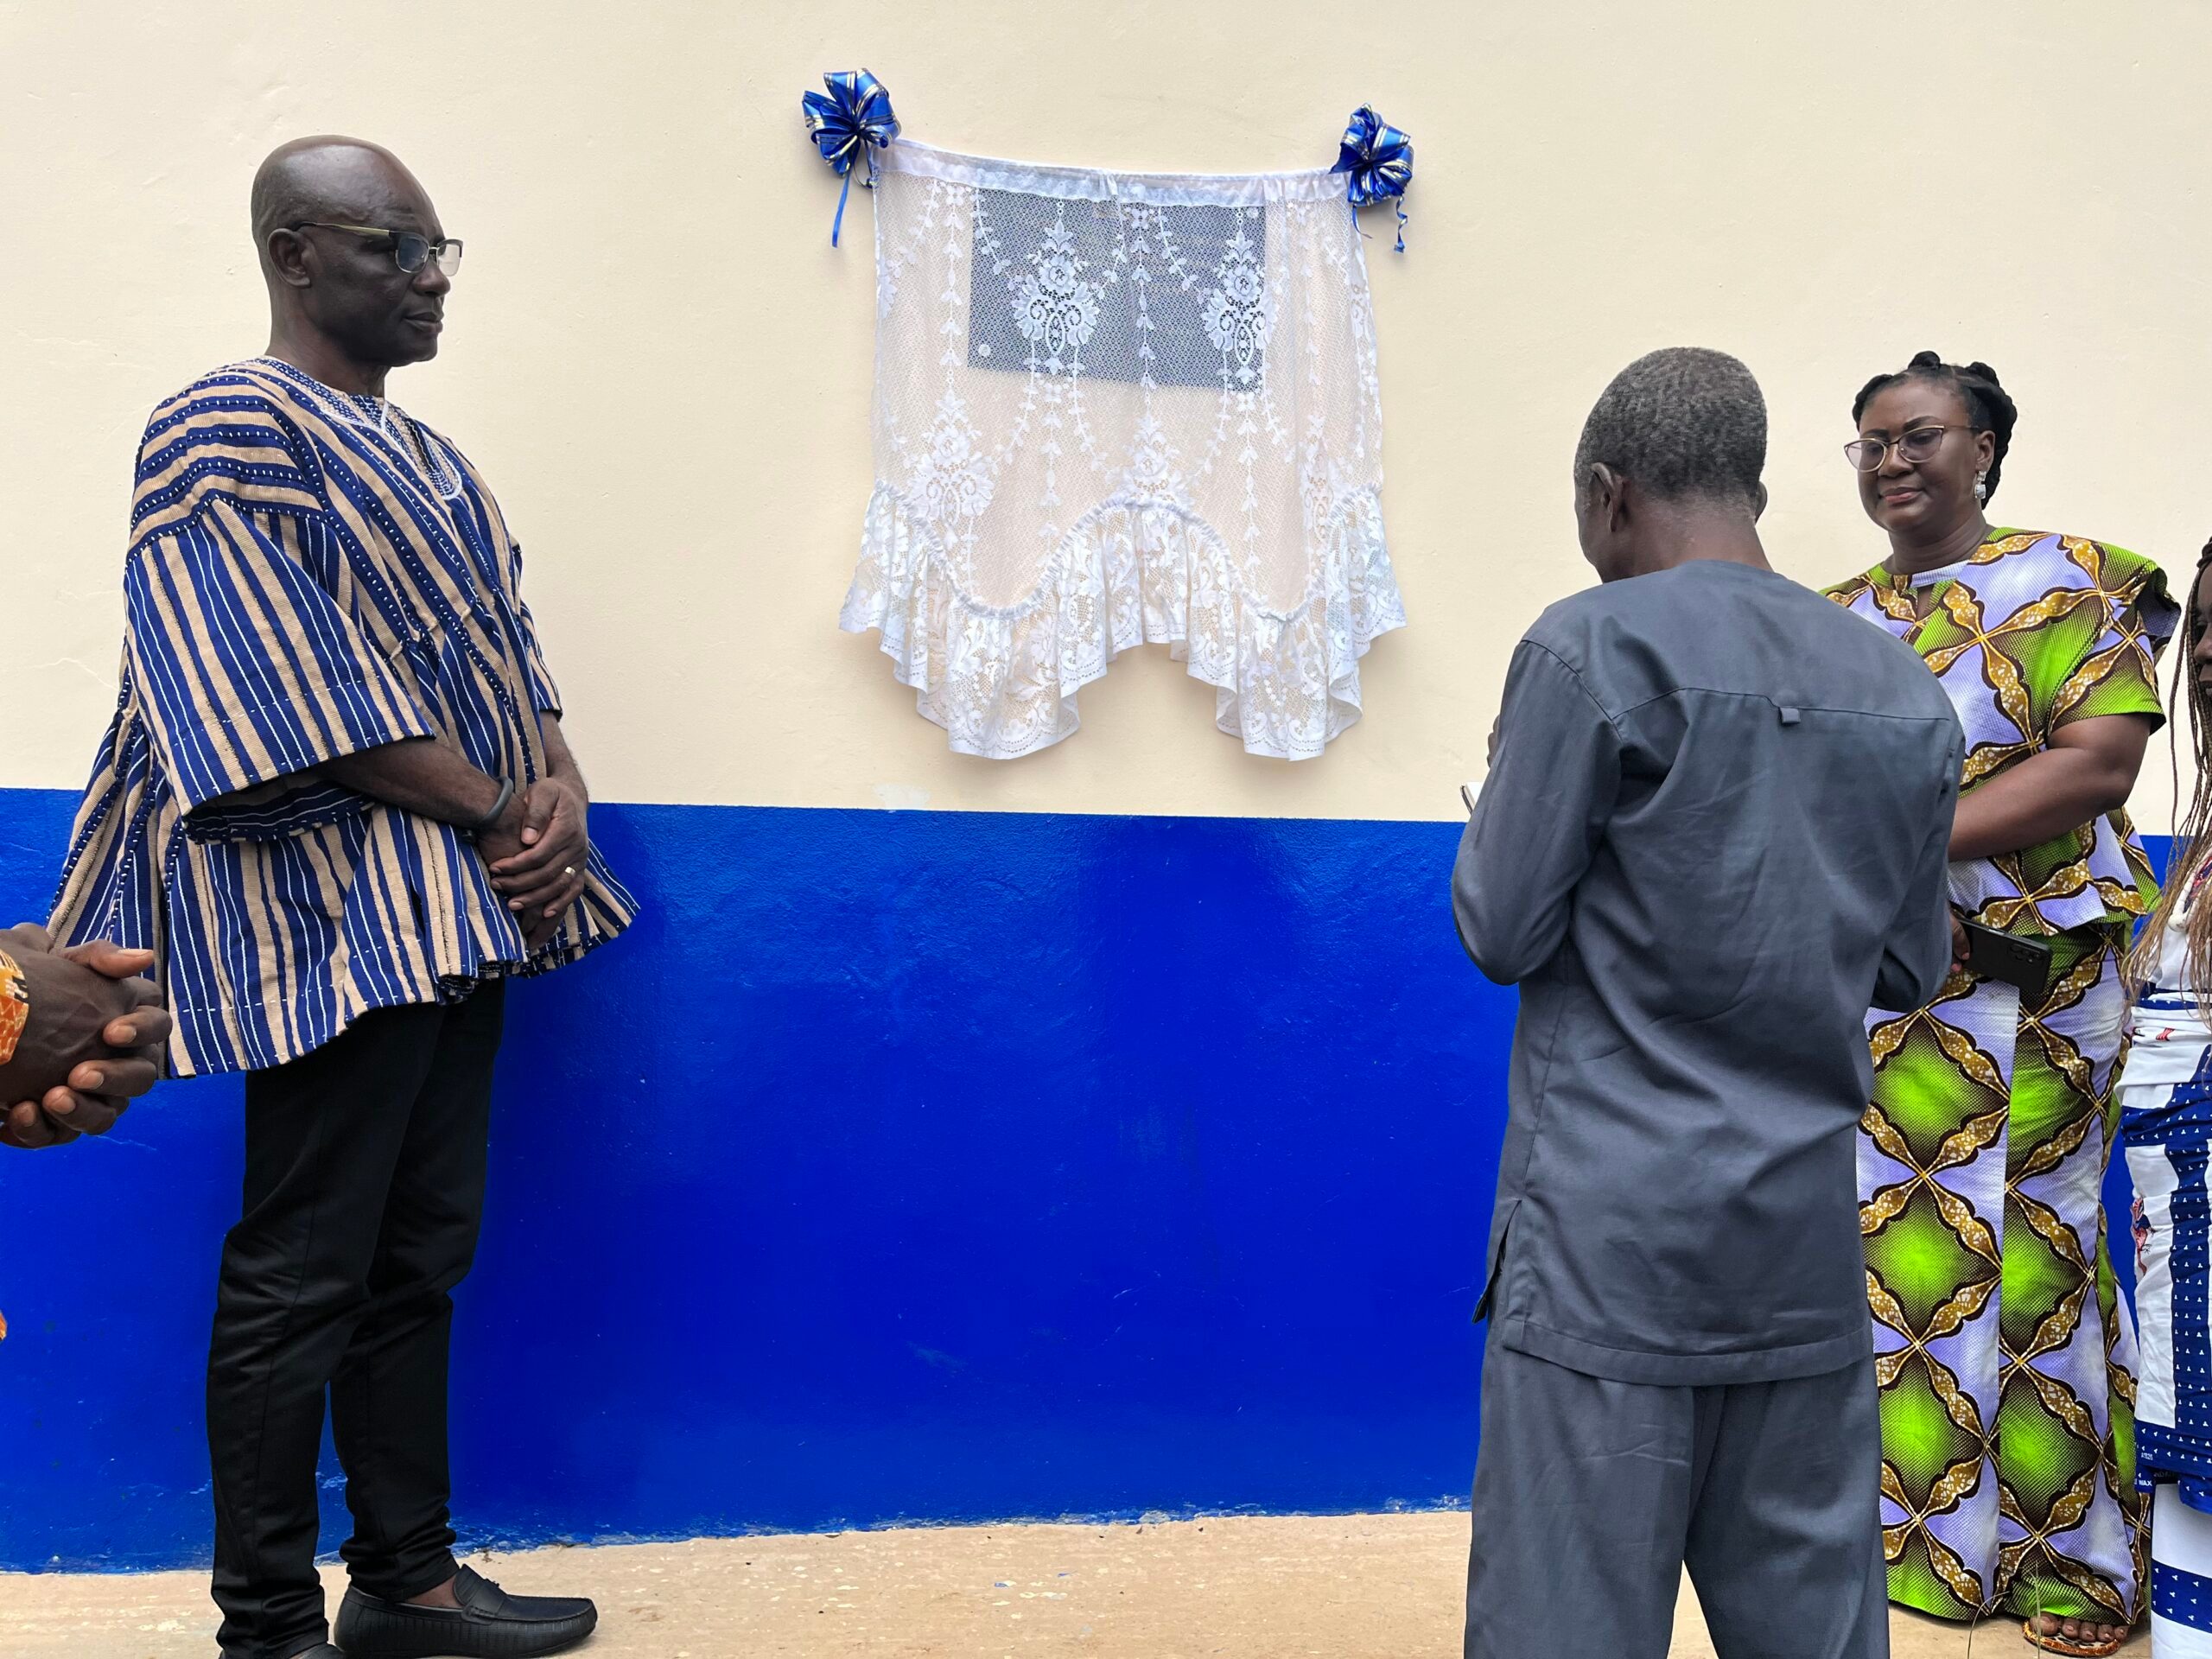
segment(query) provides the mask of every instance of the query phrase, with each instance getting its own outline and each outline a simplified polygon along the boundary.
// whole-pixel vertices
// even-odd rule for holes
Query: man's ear
[[[1758,486],[1752,503],[1752,514],[1755,524],[1762,518],[1770,499],[1768,489],[1763,481]]]
[[[1592,467],[1590,486],[1599,523],[1609,532],[1617,533],[1624,528],[1630,514],[1630,480],[1605,464],[1599,463]]]
[[[311,285],[313,278],[308,242],[295,230],[279,228],[271,232],[267,239],[268,262],[279,281],[289,286],[302,289]]]

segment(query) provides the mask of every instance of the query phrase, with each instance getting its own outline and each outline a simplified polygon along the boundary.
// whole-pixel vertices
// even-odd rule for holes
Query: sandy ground
[[[1232,1518],[1142,1526],[1033,1525],[920,1529],[543,1550],[471,1560],[513,1592],[592,1595],[601,1608],[600,1631],[581,1652],[600,1659],[905,1659],[923,1655],[996,1659],[1082,1655],[1086,1659],[1188,1659],[1223,1654],[1246,1659],[1449,1659],[1457,1655],[1468,1517],[1463,1514]],[[0,1576],[0,1653],[11,1659],[208,1659],[216,1623],[202,1573]],[[1892,1615],[1894,1659],[1966,1659],[1967,1632],[1903,1614]],[[1671,1659],[1712,1659],[1713,1651],[1686,1586]],[[1984,1656],[2029,1655],[2014,1624],[1991,1624],[1975,1634],[1971,1651]],[[325,1573],[334,1612],[344,1580],[335,1567]],[[1529,1631],[1531,1659],[1559,1651]],[[2148,1640],[2139,1636],[2127,1651],[2147,1659]]]

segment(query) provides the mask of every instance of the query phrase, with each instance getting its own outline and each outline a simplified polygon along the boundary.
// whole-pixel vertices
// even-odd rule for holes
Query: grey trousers
[[[1503,1347],[1492,1336],[1484,1360],[1465,1649],[1466,1659],[1525,1659],[1532,1650],[1619,1659],[1665,1659],[1684,1565],[1688,1565],[1719,1659],[1887,1659],[1889,1643],[1878,1510],[1880,1438],[1872,1361],[1801,1381],[1702,1387],[1632,1384],[1592,1377]]]

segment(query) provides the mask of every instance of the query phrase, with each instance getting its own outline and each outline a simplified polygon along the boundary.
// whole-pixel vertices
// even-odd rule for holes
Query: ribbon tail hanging
[[[832,229],[832,248],[840,245],[842,219],[849,204],[853,168],[864,157],[869,168],[864,184],[874,188],[876,174],[874,149],[889,144],[899,130],[888,93],[871,73],[865,70],[832,73],[823,76],[827,93],[806,92],[801,95],[802,116],[823,159],[842,180]]]

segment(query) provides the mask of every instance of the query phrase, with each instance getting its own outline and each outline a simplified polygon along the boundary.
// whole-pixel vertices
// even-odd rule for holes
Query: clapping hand
[[[25,1094],[0,1116],[0,1143],[35,1149],[107,1132],[133,1099],[149,1091],[162,1073],[162,1052],[172,1025],[156,986],[140,975],[153,963],[153,953],[98,940],[56,952],[44,929],[27,925],[0,932],[0,945],[20,967],[31,999],[32,1017],[4,1071],[10,1091]]]

